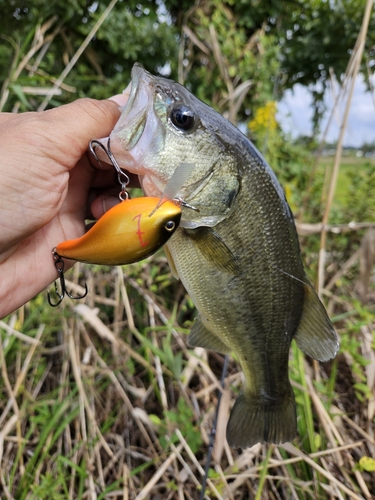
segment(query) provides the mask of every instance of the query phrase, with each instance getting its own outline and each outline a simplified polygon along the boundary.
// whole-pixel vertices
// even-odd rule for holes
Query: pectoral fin
[[[164,246],[164,251],[170,267],[172,274],[175,278],[179,280],[179,276],[175,265],[174,260],[171,254],[167,245]]]
[[[190,333],[188,337],[188,344],[192,347],[200,347],[224,354],[229,354],[231,350],[221,339],[208,330],[200,318],[198,317],[192,328]]]
[[[326,361],[335,357],[339,348],[339,343],[337,335],[324,307],[311,285],[307,282],[304,287],[304,292],[305,296],[301,320],[294,338],[299,348],[308,355],[314,359],[321,361]]]
[[[195,243],[207,261],[222,271],[231,274],[239,274],[240,272],[239,266],[235,256],[218,234],[214,232],[212,228],[206,227],[200,227],[195,229],[186,229],[185,232]]]

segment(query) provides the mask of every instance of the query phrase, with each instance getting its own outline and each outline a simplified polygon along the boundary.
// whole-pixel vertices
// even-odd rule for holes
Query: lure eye
[[[196,117],[192,110],[188,107],[184,105],[179,104],[172,107],[170,113],[169,118],[173,125],[178,129],[185,132],[190,131],[195,128],[196,121]]]
[[[176,225],[174,221],[168,221],[165,225],[165,229],[170,232],[174,230]]]

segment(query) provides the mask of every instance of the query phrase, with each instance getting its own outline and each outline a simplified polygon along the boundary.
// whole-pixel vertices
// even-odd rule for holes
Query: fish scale
[[[224,353],[235,352],[245,376],[245,383],[232,409],[227,428],[227,438],[230,445],[236,447],[248,447],[258,442],[279,443],[294,439],[297,431],[295,399],[288,377],[289,348],[293,337],[304,352],[318,360],[327,360],[335,356],[339,346],[337,336],[322,304],[308,281],[301,261],[299,244],[293,217],[283,191],[272,170],[253,145],[238,129],[180,85],[168,79],[153,76],[138,65],[134,65],[129,100],[115,128],[110,136],[112,151],[121,167],[137,175],[146,194],[157,196],[180,162],[190,162],[196,164],[193,173],[178,195],[199,209],[199,213],[183,209],[181,225],[166,245],[166,253],[174,275],[180,278],[198,310],[198,315],[189,335],[189,344]],[[143,132],[137,143],[128,141],[132,134],[133,123],[141,124]]]

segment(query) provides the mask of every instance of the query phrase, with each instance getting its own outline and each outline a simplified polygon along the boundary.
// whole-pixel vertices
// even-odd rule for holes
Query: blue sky
[[[365,85],[361,76],[359,76],[356,83],[351,106],[344,142],[344,146],[353,146],[357,147],[366,142],[375,142],[375,106],[371,94],[366,91]],[[306,88],[296,84],[292,92],[288,90],[283,100],[278,104],[278,119],[284,131],[291,133],[294,138],[300,135],[311,135],[312,131],[311,119],[313,114],[311,106],[312,99]],[[333,120],[327,139],[329,142],[337,140],[344,107],[341,105],[338,115]],[[331,92],[327,91],[325,98],[329,110],[331,111],[334,99]],[[324,130],[329,114],[328,111],[323,119],[322,130]]]

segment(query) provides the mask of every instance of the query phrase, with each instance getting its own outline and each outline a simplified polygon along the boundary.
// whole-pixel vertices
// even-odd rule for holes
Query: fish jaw
[[[155,77],[144,70],[142,66],[135,64],[132,70],[132,79],[127,89],[129,96],[127,103],[115,127],[110,135],[110,148],[120,167],[131,173],[138,175],[142,189],[147,196],[161,196],[170,177],[171,176],[148,166],[154,164],[154,159],[164,147],[164,128],[158,116],[154,110],[154,104],[156,89],[156,82]]]
[[[104,146],[104,150],[98,148],[95,152],[100,161],[108,162],[108,157],[105,153],[105,148],[110,151],[121,169],[138,176],[139,182],[146,196],[160,196],[168,181],[168,176],[163,176],[159,172],[155,175],[153,169],[147,169],[148,157],[156,154],[163,145],[162,128],[153,110],[154,86],[153,81],[154,77],[147,72],[139,65],[135,64],[132,71],[132,80],[123,92],[127,97],[127,104],[121,109],[121,115],[109,137],[97,139]]]
[[[155,90],[155,86],[152,75],[148,74],[140,65],[134,65],[132,72],[132,80],[130,86],[129,98],[120,118],[110,136],[111,149],[120,167],[125,169],[142,177],[150,173],[145,166],[150,155],[157,154],[163,146],[162,127],[157,116],[154,112],[153,105]],[[146,192],[149,196],[154,193]]]

